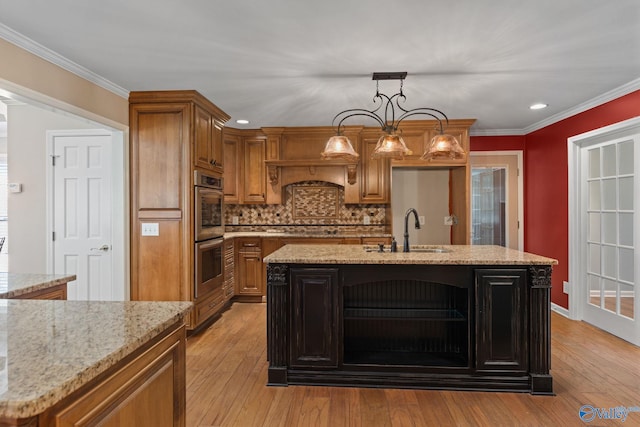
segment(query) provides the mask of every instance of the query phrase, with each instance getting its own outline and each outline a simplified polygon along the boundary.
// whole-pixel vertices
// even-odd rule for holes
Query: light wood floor
[[[232,426],[356,426],[360,427],[399,426],[576,426],[594,425],[640,426],[640,413],[630,413],[626,422],[596,419],[588,425],[579,419],[579,407],[586,404],[599,408],[640,406],[640,349],[583,322],[572,321],[552,312],[552,372],[556,396],[535,396],[517,393],[497,393],[290,386],[286,387],[267,387],[266,336],[265,328],[266,304],[235,304],[216,322],[200,334],[189,338],[187,348],[187,427]]]

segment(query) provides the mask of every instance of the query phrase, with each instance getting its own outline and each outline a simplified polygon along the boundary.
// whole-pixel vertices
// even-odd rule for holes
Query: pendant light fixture
[[[323,158],[336,158],[357,160],[358,156],[347,137],[342,134],[343,123],[346,119],[356,116],[363,116],[372,118],[378,123],[385,134],[380,138],[371,156],[373,158],[387,158],[400,159],[413,153],[406,145],[398,131],[399,124],[408,117],[418,115],[426,115],[438,120],[440,134],[433,138],[421,159],[429,160],[446,157],[453,158],[463,158],[467,155],[454,136],[443,134],[443,119],[448,125],[448,118],[442,111],[426,107],[407,110],[400,105],[400,101],[405,102],[406,98],[403,92],[403,84],[408,72],[374,72],[372,78],[376,83],[376,93],[373,99],[374,104],[379,104],[373,110],[359,109],[347,109],[337,114],[332,121],[332,126],[336,127],[336,135],[330,138],[321,154]],[[400,91],[390,97],[379,91],[379,80],[400,80]],[[384,106],[384,118],[377,113]],[[399,114],[396,120],[396,107]]]

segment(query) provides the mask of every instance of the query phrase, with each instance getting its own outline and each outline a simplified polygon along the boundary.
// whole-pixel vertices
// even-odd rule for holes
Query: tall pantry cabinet
[[[210,307],[217,307],[206,294],[194,299],[194,174],[195,168],[221,175],[223,171],[222,144],[222,129],[229,116],[196,91],[152,91],[146,92],[131,92],[129,97],[130,109],[131,247],[131,300],[180,301],[193,301],[195,306],[187,325],[193,329],[216,313]]]

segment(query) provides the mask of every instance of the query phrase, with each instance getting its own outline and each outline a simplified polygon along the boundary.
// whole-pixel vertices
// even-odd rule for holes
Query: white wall
[[[425,223],[418,231],[414,227],[414,219],[412,214],[409,219],[409,240],[411,245],[418,244],[450,244],[450,226],[444,226],[444,217],[449,215],[449,170],[436,170],[392,168],[392,198],[391,205],[393,214],[392,231],[398,243],[399,250],[401,250],[403,242],[405,212],[410,208],[415,208],[420,216],[425,216]]]
[[[19,193],[9,193],[8,202],[8,215],[10,222],[8,237],[11,242],[11,252],[9,260],[9,271],[17,273],[46,273],[46,247],[47,243],[46,226],[46,164],[51,160],[46,158],[46,130],[88,129],[97,127],[86,121],[28,105],[8,105],[8,175],[10,183],[21,183],[23,191]]]

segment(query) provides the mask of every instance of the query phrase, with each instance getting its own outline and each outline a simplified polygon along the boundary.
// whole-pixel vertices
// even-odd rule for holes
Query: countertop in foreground
[[[192,302],[107,302],[44,300],[0,300],[0,418],[27,418],[42,412],[90,381],[185,316],[192,306]]]
[[[18,298],[22,295],[33,292],[46,289],[76,280],[76,275],[62,274],[57,275],[51,274],[28,274],[0,272],[0,299],[5,298]]]
[[[558,260],[498,246],[476,245],[417,245],[416,248],[440,248],[451,251],[443,253],[407,252],[409,253],[398,252],[392,253],[387,251],[382,253],[374,251],[368,252],[363,245],[322,245],[305,244],[301,245],[286,245],[264,258],[265,263],[323,264],[399,264],[470,265],[556,265]]]

